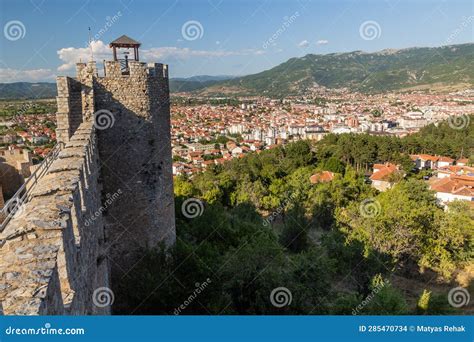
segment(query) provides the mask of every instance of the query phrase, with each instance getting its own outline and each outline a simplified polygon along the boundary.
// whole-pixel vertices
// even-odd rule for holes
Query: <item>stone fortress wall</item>
[[[1,235],[0,266],[0,297],[4,314],[28,315],[81,314],[107,313],[92,305],[92,295],[95,288],[109,285],[106,259],[101,263],[100,247],[104,240],[103,223],[100,217],[86,228],[83,223],[89,212],[98,210],[101,205],[101,201],[98,180],[98,162],[97,139],[92,122],[84,122],[76,131],[48,172],[33,189],[31,194],[32,198],[20,208]]]
[[[124,274],[131,272],[142,248],[154,247],[161,243],[169,245],[175,242],[174,207],[172,182],[168,78],[166,65],[130,62],[129,74],[122,75],[118,61],[105,62],[105,76],[99,78],[95,62],[77,64],[77,78],[58,77],[57,140],[64,142],[65,146],[46,174],[31,191],[29,200],[21,206],[0,236],[0,297],[2,314],[35,315],[76,314],[111,314],[111,305],[97,305],[95,291],[105,288],[112,290]]]

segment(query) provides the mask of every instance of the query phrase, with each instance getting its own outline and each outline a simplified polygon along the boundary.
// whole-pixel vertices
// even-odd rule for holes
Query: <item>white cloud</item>
[[[55,76],[54,72],[50,69],[37,69],[23,70],[7,68],[0,68],[0,83],[25,82],[48,81],[54,80]]]
[[[327,40],[318,40],[317,43],[317,45],[325,45],[329,43],[329,41]]]
[[[165,61],[171,59],[186,59],[192,57],[217,58],[231,56],[260,55],[265,52],[262,50],[248,49],[236,51],[216,50],[194,50],[189,48],[171,47],[159,47],[140,50],[140,57],[145,61]],[[58,71],[64,71],[74,69],[75,64],[81,60],[84,62],[90,60],[90,47],[76,48],[70,47],[60,49],[57,53],[63,64],[58,67]],[[101,40],[92,42],[92,50],[95,60],[100,61],[111,58],[112,54],[112,50],[105,44]]]
[[[205,57],[209,58],[216,57],[239,56],[254,55],[260,55],[264,53],[264,50],[249,49],[245,49],[237,51],[217,50],[194,50],[189,48],[169,47],[160,47],[141,51],[141,55],[144,57],[145,61],[155,61],[160,58],[161,60],[174,58],[181,59],[186,59],[192,57]]]
[[[213,51],[203,50],[194,50],[189,48],[167,47],[160,47],[158,48],[152,48],[148,50],[143,50],[141,53],[145,60],[151,61],[152,60],[163,60],[172,58],[183,59],[194,57],[224,57],[233,55],[237,55],[237,53],[232,51],[217,50]]]
[[[91,55],[91,51],[90,47],[77,48],[71,47],[63,48],[57,51],[58,56],[64,63],[58,67],[58,71],[63,71],[70,70],[75,68],[75,64],[81,61],[86,62],[90,60]],[[110,59],[112,55],[112,50],[105,44],[100,40],[98,41],[94,41],[91,43],[92,51],[94,59],[100,61],[104,59]]]
[[[309,42],[306,40],[301,41],[298,45],[298,47],[303,48],[305,48],[309,46]]]

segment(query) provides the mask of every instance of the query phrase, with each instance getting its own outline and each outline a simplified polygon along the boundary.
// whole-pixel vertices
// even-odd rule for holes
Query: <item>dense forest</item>
[[[468,202],[453,202],[446,211],[437,202],[420,173],[414,171],[408,153],[423,153],[440,154],[458,158],[474,155],[474,117],[469,125],[463,129],[453,129],[446,123],[426,127],[418,133],[401,139],[366,135],[329,135],[319,142],[300,141],[244,157],[213,168],[192,178],[180,177],[175,179],[177,230],[177,244],[167,250],[163,247],[147,251],[132,273],[124,276],[116,289],[115,314],[406,314],[464,314],[473,308],[456,309],[448,303],[447,291],[456,286],[468,287],[474,272],[473,255],[474,214]],[[387,161],[401,164],[405,174],[390,190],[380,193],[368,184],[365,175],[373,163]],[[335,172],[333,181],[313,184],[309,180],[311,175],[322,170]],[[274,290],[285,288],[286,305],[276,305],[270,298]]]

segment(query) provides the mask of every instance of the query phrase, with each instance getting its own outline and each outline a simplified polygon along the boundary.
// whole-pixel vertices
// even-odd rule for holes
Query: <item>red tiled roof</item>
[[[373,169],[381,169],[385,167],[387,165],[385,164],[374,164],[373,167]]]
[[[378,171],[373,173],[370,178],[372,180],[386,180],[387,177],[399,168],[395,165],[390,163],[385,164],[387,165],[381,165],[383,166],[378,168]],[[374,167],[375,169],[375,165],[379,165],[380,166],[380,164],[375,164]]]
[[[451,163],[455,160],[453,159],[448,157],[440,156],[439,159],[439,161],[447,162]]]
[[[315,174],[310,177],[310,181],[313,185],[314,184],[321,182],[328,182],[333,180],[334,178],[334,173],[329,171],[323,171],[319,173],[317,173]]]
[[[454,194],[464,196],[474,196],[474,177],[462,176],[454,176],[447,178],[437,179],[430,183],[431,189],[437,192]]]
[[[420,153],[419,158],[423,160],[427,160],[434,161],[434,162],[439,160],[439,157],[426,154],[421,154]]]
[[[474,167],[465,166],[457,165],[451,165],[441,169],[444,170],[446,169],[452,172],[458,173],[459,172],[474,173]]]

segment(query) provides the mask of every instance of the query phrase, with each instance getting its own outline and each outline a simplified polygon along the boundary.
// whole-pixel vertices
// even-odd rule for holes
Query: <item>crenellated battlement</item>
[[[153,78],[155,77],[159,79],[168,78],[168,65],[160,63],[147,63],[135,61],[128,61],[128,68],[126,73],[123,72],[122,67],[122,63],[119,61],[104,61],[104,75],[99,78],[115,78],[122,77],[126,78],[141,77],[148,77]],[[77,63],[76,72],[77,78],[79,79],[83,76],[81,76],[86,68],[86,63]]]

